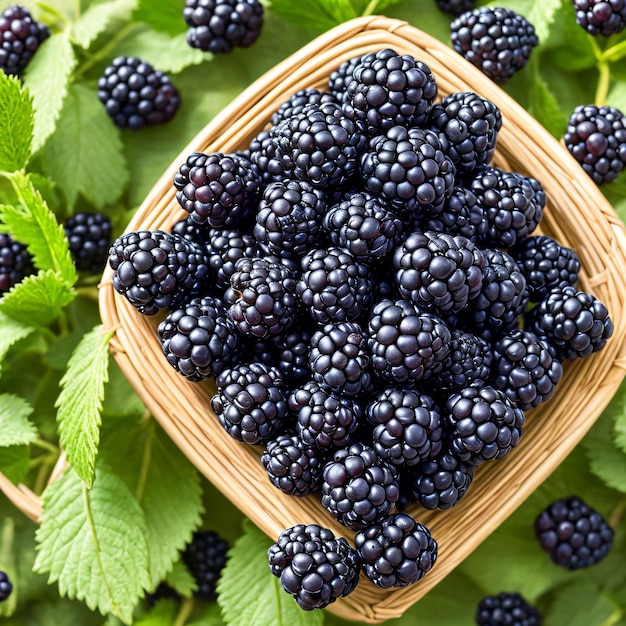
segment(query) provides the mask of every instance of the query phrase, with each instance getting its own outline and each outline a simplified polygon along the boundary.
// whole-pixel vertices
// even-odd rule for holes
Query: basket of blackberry
[[[525,65],[538,40],[530,23],[506,9],[466,11],[453,1],[452,48],[403,21],[377,16],[352,19],[320,36],[259,78],[206,126],[165,171],[121,235],[113,242],[99,292],[100,312],[118,364],[152,414],[193,464],[274,542],[268,553],[269,570],[304,611],[326,608],[344,618],[375,624],[399,616],[458,566],[555,470],[592,426],[624,378],[624,276],[626,272],[626,229],[595,184],[616,176],[626,160],[623,116],[603,107],[578,110],[563,144],[555,139],[499,86]],[[503,595],[481,609],[482,623],[503,606],[519,606]],[[508,48],[496,59],[489,54],[489,36]],[[207,26],[194,25],[193,45],[201,47]],[[475,29],[487,32],[477,45]]]

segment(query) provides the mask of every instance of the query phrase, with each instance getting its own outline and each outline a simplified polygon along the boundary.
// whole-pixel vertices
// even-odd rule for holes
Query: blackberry
[[[377,198],[366,192],[360,191],[351,194],[345,199],[329,208],[323,220],[323,226],[332,244],[345,249],[353,255],[356,260],[371,266],[387,258],[399,242],[404,227],[402,221]]]
[[[95,273],[101,273],[106,265],[108,253],[112,242],[112,225],[108,216],[100,213],[77,213],[67,219],[64,225],[64,229],[69,242],[69,248],[76,265],[79,270]]]
[[[261,185],[261,176],[246,157],[240,154],[224,154],[220,152],[209,154],[196,152],[189,155],[174,177],[174,185],[177,190],[176,198],[180,205],[188,212],[195,223],[213,228],[228,228],[239,227],[252,212],[252,208],[257,199]]]
[[[355,534],[355,546],[362,561],[362,572],[378,587],[384,589],[404,587],[413,584],[424,577],[432,568],[436,562],[438,551],[437,543],[430,533],[429,529],[404,512],[385,516],[377,523],[368,526]]]
[[[559,360],[582,358],[602,349],[613,333],[614,327],[606,306],[591,294],[577,289],[571,286],[561,286],[553,289],[527,316],[528,328],[555,350]]]
[[[299,90],[293,94],[272,114],[271,121],[272,125],[276,126],[281,122],[301,112],[306,105],[311,104],[320,104],[326,102],[337,102],[336,98],[330,93],[311,88],[308,88]]]
[[[579,497],[571,496],[551,503],[538,517],[535,522],[535,533],[540,546],[547,552],[554,563],[571,570],[592,566],[604,559],[611,549],[615,533],[600,513],[594,510]]]
[[[452,47],[459,53],[495,82],[501,84],[505,83],[518,71],[525,67],[530,57],[532,50],[539,42],[532,24],[514,11],[506,8],[494,8],[485,6],[463,13],[454,19],[450,25]]]
[[[20,75],[24,70],[41,45],[50,35],[50,31],[47,25],[35,21],[30,13],[26,8],[17,5],[6,8],[0,15],[0,70],[9,75]]]
[[[161,600],[168,600],[180,601],[181,597],[179,593],[162,580],[153,592],[144,594],[145,599],[150,607],[154,607]]]
[[[580,163],[586,173],[599,185],[613,181],[626,165],[626,118],[621,110],[609,106],[581,105],[575,108],[569,118],[566,132],[563,138],[566,147],[576,161]]]
[[[216,414],[220,423],[232,437],[247,444],[253,445],[270,440],[280,432],[284,425],[288,411],[284,382],[278,370],[260,363],[255,362],[248,364],[240,363],[232,368],[223,370],[216,378],[217,392],[211,399],[211,407]]]
[[[478,604],[476,615],[476,621],[479,626],[541,626],[541,616],[535,607],[531,605],[518,593],[501,592],[500,594],[484,597]]]
[[[148,315],[156,314],[160,309],[176,309],[195,297],[206,295],[209,274],[208,259],[200,246],[177,235],[158,230],[142,230],[121,235],[113,243],[109,252],[109,265],[114,271],[112,281],[114,289],[125,297],[141,313]]]
[[[209,240],[209,229],[206,228],[197,224],[188,216],[177,221],[176,221],[169,231],[172,234],[178,235],[187,240],[201,245],[206,246]]]
[[[445,407],[445,422],[451,434],[451,451],[461,460],[472,465],[478,465],[487,460],[503,458],[517,445],[522,435],[522,430],[525,420],[524,412],[510,401],[504,392],[489,386],[480,387],[468,387],[450,396]]]
[[[27,275],[34,271],[32,258],[25,245],[15,240],[9,235],[4,233],[0,233],[0,294],[7,292]]]
[[[192,539],[183,552],[182,559],[196,583],[198,588],[194,595],[199,598],[206,600],[215,600],[217,596],[216,589],[220,574],[228,559],[229,544],[213,531],[197,531],[193,533]]]
[[[342,104],[345,102],[348,96],[346,90],[347,83],[352,77],[353,70],[361,63],[361,56],[356,56],[344,61],[334,70],[330,73],[328,85],[330,93],[335,97],[336,101]]]
[[[411,55],[400,55],[390,48],[364,54],[345,81],[345,95],[343,106],[347,116],[354,120],[361,132],[373,136],[394,126],[418,126],[424,123],[437,94],[437,84],[429,67],[425,63],[415,60]]]
[[[195,298],[182,308],[172,311],[158,326],[157,330],[165,357],[171,366],[193,383],[219,375],[226,367],[232,366],[239,355],[239,345],[234,324],[228,315],[222,301],[209,296],[201,298]]]
[[[453,236],[446,233],[416,231],[408,236],[402,244],[395,251],[393,257],[393,265],[396,271],[395,278],[400,295],[419,306],[431,308],[438,314],[449,312],[458,312],[467,306],[470,301],[476,298],[481,291],[485,261],[483,254],[474,243],[459,235]]]
[[[8,576],[4,571],[0,571],[0,602],[7,600],[11,594],[13,586]]]
[[[268,550],[269,567],[273,575],[279,578],[284,589],[293,596],[298,605],[305,610],[323,609],[340,597],[346,596],[354,590],[360,577],[360,560],[356,551],[341,537],[336,538],[333,532],[316,524],[298,524],[282,531],[276,542]]]
[[[276,438],[269,441],[261,457],[262,464],[265,469],[272,484],[288,495],[305,496],[318,490],[322,466],[318,451],[313,447],[302,442],[296,435],[286,434],[279,434]]]
[[[314,381],[309,381],[292,392],[288,399],[289,410],[296,416],[296,428],[298,436],[305,444],[314,446],[319,450],[323,452],[340,448],[350,444],[355,438],[361,417],[361,409],[359,404],[352,399],[333,393],[329,388],[323,387]]]
[[[471,172],[491,162],[494,153],[498,132],[502,125],[502,116],[500,110],[490,101],[473,92],[455,92],[444,98],[441,103],[434,106],[429,115],[430,128],[438,132],[444,152],[454,163],[458,173]]]
[[[598,36],[609,37],[620,32],[626,28],[626,0],[573,0],[573,5],[576,12],[576,22],[588,33],[594,36]]]
[[[263,5],[257,0],[186,0],[183,12],[183,18],[188,27],[186,38],[188,44],[194,48],[213,53],[229,53],[236,47],[246,48],[252,45],[258,38],[261,32],[264,18]]]
[[[474,5],[474,0],[436,0],[436,3],[439,9],[443,12],[455,15],[459,15],[473,9]]]
[[[382,300],[373,306],[368,329],[368,345],[371,355],[371,363],[374,370],[381,378],[394,384],[411,384],[423,379],[427,379],[442,371],[443,364],[449,353],[451,336],[450,331],[444,322],[436,316],[421,309],[408,300]]]
[[[332,459],[323,467],[321,487],[322,504],[336,520],[352,530],[359,530],[379,521],[392,510],[399,496],[399,489],[396,470],[392,465],[378,458],[374,450],[368,446],[358,442],[336,451]]]
[[[136,57],[118,56],[112,61],[98,81],[98,97],[105,107],[106,112],[113,120],[116,126],[136,131],[147,126],[152,126],[169,122],[175,115],[181,103],[178,91],[167,75],[156,69],[150,64]]]

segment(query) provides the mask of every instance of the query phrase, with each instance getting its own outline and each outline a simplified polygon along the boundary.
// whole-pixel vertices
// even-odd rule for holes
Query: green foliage
[[[165,33],[171,36],[175,36],[186,32],[188,27],[183,18],[183,10],[185,6],[184,0],[175,0],[165,3],[155,3],[148,0],[139,0],[138,6],[133,15],[134,20],[148,24],[154,30]]]
[[[36,439],[37,435],[37,431],[35,425],[27,419],[32,412],[33,408],[30,404],[18,396],[7,394],[0,394],[0,447],[4,447],[16,445],[25,445],[30,443]]]
[[[0,470],[5,476],[9,480],[14,483],[24,480],[28,471],[29,465],[29,456],[27,448],[23,446],[13,446],[6,448],[0,446]]]
[[[98,36],[101,33],[106,29],[108,25],[113,19],[128,20],[136,4],[136,0],[105,0],[90,4],[85,12],[73,23],[71,33],[72,41],[83,48],[87,49]]]
[[[23,168],[29,160],[33,129],[33,111],[31,99],[27,90],[23,89],[18,78],[6,75],[3,71],[0,75],[0,136],[2,140],[0,144],[0,171],[12,172]]]
[[[0,367],[4,358],[11,346],[30,335],[35,330],[32,326],[24,324],[23,322],[0,313]]]
[[[180,595],[184,597],[190,597],[197,588],[197,584],[194,578],[182,561],[178,560],[174,562],[171,570],[167,575],[165,579],[166,584],[173,589]]]

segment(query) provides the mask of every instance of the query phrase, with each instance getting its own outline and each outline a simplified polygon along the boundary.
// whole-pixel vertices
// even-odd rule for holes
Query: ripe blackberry
[[[203,227],[198,227],[199,230],[204,231],[207,241],[204,245],[209,262],[209,267],[214,278],[217,290],[222,292],[230,287],[230,279],[235,271],[236,262],[242,257],[251,258],[257,256],[257,242],[253,235],[237,228],[219,229],[207,229]]]
[[[116,126],[133,130],[138,130],[144,127],[166,123],[174,117],[181,103],[178,91],[167,75],[156,69],[150,64],[136,57],[117,56],[111,63],[98,81],[98,97],[105,107],[107,113],[113,120]]]
[[[552,503],[539,515],[535,522],[535,532],[540,545],[550,556],[553,562],[570,570],[575,570],[593,565],[604,559],[611,549],[614,536],[614,532],[600,513],[596,511],[576,495]]]
[[[477,608],[476,619],[478,626],[541,626],[541,617],[536,608],[528,604],[520,594],[514,593],[502,592],[496,595],[484,597],[480,602]]]
[[[34,271],[34,267],[32,262],[32,258],[25,245],[15,240],[9,235],[4,233],[0,233],[0,294],[7,292],[16,284],[20,282],[25,276]]]
[[[501,84],[505,83],[518,71],[526,66],[533,48],[539,44],[533,25],[515,11],[504,8],[494,8],[485,6],[463,13],[453,20],[450,26],[451,32],[451,40],[453,48],[495,82]]]
[[[261,185],[261,176],[246,157],[241,154],[224,154],[220,152],[209,154],[196,152],[189,155],[174,177],[174,185],[177,190],[176,198],[180,205],[190,214],[190,218],[199,225],[206,225],[212,228],[238,228],[252,212],[252,207],[257,200]]]
[[[341,537],[336,538],[333,532],[316,524],[298,524],[284,530],[268,551],[269,566],[273,575],[279,578],[284,589],[291,594],[302,609],[311,610],[324,608],[340,597],[346,596],[354,590],[358,582],[360,574],[360,559],[356,551]]]
[[[282,377],[277,369],[257,362],[248,364],[240,363],[232,368],[223,370],[216,378],[217,392],[211,399],[211,407],[216,414],[220,423],[232,437],[247,444],[253,445],[270,440],[280,432],[284,425],[288,412],[287,400],[284,395],[285,387]]]
[[[568,121],[567,129],[563,139],[567,149],[590,177],[599,185],[613,181],[626,165],[626,118],[621,110],[609,106],[581,105],[574,109]]]
[[[380,377],[393,384],[411,384],[423,379],[427,379],[442,371],[443,364],[449,353],[451,336],[450,331],[444,322],[436,316],[421,309],[408,300],[389,300],[380,301],[372,307],[368,330],[368,345],[371,355],[371,363],[374,370]]]
[[[322,504],[336,520],[352,530],[359,530],[379,521],[392,510],[399,496],[397,473],[394,466],[378,458],[374,450],[368,446],[358,442],[336,451],[332,459],[323,467],[321,487]]]
[[[249,159],[252,165],[260,175],[263,182],[266,185],[272,182],[278,182],[287,178],[280,158],[276,156],[277,140],[274,133],[276,127],[272,126],[269,130],[261,130],[251,141],[248,149],[249,155]]]
[[[443,12],[455,15],[459,15],[473,9],[474,5],[474,0],[436,0],[436,3],[439,9]]]
[[[397,466],[413,466],[424,460],[436,456],[441,451],[443,432],[440,410],[433,399],[424,393],[393,387],[382,391],[365,407],[365,413],[369,422],[375,426],[372,435],[372,446],[380,458]]]
[[[219,299],[208,296],[193,299],[185,306],[171,312],[158,326],[157,330],[165,357],[172,367],[194,383],[218,375],[227,367],[231,367],[239,355],[239,344],[234,324],[228,315],[224,306]]]
[[[76,265],[79,270],[95,273],[101,273],[106,265],[107,257],[112,241],[112,225],[108,216],[98,213],[77,213],[67,219],[64,225],[64,229],[69,242],[69,248]]]
[[[200,246],[177,235],[158,230],[142,230],[121,235],[113,243],[109,252],[109,265],[114,270],[112,283],[115,290],[126,297],[131,304],[141,313],[148,315],[156,314],[160,309],[176,309],[196,297],[207,295],[209,272],[207,255]]]
[[[553,289],[527,316],[528,328],[555,350],[559,360],[582,358],[602,349],[613,333],[614,327],[606,306],[591,294],[577,289],[571,286],[561,286]]]
[[[400,55],[390,48],[364,54],[345,81],[345,98],[342,104],[347,116],[354,120],[361,132],[371,136],[376,135],[395,126],[418,126],[424,123],[437,94],[437,84],[429,67],[425,63],[415,60],[411,55]]]
[[[620,32],[626,28],[626,0],[573,0],[574,8],[576,12],[576,22],[590,34],[594,36],[599,36],[609,37]]]
[[[0,602],[6,601],[11,594],[13,586],[8,576],[4,571],[0,571]]]
[[[355,437],[361,417],[361,407],[355,400],[333,393],[328,387],[323,387],[314,381],[309,381],[292,392],[288,399],[289,410],[296,416],[296,428],[298,436],[305,444],[313,446],[323,452],[344,447],[352,443]]]
[[[312,446],[306,444],[295,435],[287,434],[279,434],[276,438],[269,441],[261,457],[262,464],[265,469],[272,484],[288,495],[305,496],[312,492],[318,491],[322,467],[319,452]]]
[[[343,62],[334,70],[330,73],[328,85],[330,93],[335,97],[336,101],[343,105],[347,98],[346,87],[347,81],[351,79],[353,71],[361,62],[361,56],[355,56]]]
[[[261,32],[264,16],[263,5],[257,0],[186,0],[182,15],[188,27],[186,38],[188,44],[194,48],[213,53],[230,53],[234,47],[248,48],[257,40]]]
[[[192,539],[183,552],[182,559],[195,581],[198,588],[194,595],[199,598],[206,600],[216,600],[216,587],[222,570],[227,562],[228,556],[229,544],[213,531],[196,531],[193,535]]]
[[[485,261],[483,254],[474,243],[459,235],[453,236],[446,233],[416,231],[409,235],[395,251],[393,257],[393,265],[396,271],[395,278],[400,295],[421,307],[431,308],[435,313],[458,312],[467,306],[470,301],[476,298],[481,291]]]
[[[158,585],[154,592],[147,592],[144,597],[150,607],[154,607],[161,600],[165,600],[169,599],[177,602],[181,600],[181,596],[176,590],[169,586],[166,582],[162,581]]]
[[[522,435],[522,430],[525,420],[524,412],[510,401],[504,392],[489,386],[480,387],[468,387],[449,397],[445,407],[445,420],[451,434],[451,451],[461,460],[473,465],[478,465],[484,461],[503,458],[517,445]]]
[[[44,24],[35,21],[30,13],[26,8],[19,6],[12,6],[5,9],[0,16],[0,70],[9,75],[20,75],[26,67],[43,42],[50,36],[49,28]]]
[[[209,229],[206,228],[197,224],[188,217],[176,221],[169,231],[172,234],[178,235],[187,240],[201,245],[206,246],[209,240]]]
[[[331,93],[312,88],[308,88],[299,90],[293,94],[272,114],[271,121],[272,125],[276,126],[281,122],[301,112],[306,105],[311,104],[320,104],[326,102],[337,102],[336,98]]]

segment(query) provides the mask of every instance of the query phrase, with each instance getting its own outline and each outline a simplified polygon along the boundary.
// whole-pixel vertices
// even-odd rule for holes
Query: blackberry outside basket
[[[580,285],[607,305],[614,323],[614,335],[602,351],[585,359],[564,364],[565,373],[551,402],[528,412],[524,438],[509,457],[479,468],[470,494],[450,511],[432,512],[414,506],[407,511],[430,528],[439,545],[439,557],[433,570],[415,585],[390,591],[376,588],[364,576],[353,594],[330,605],[329,610],[343,617],[366,623],[377,623],[399,616],[447,575],[522,503],[568,454],[597,419],[624,377],[626,365],[626,326],[623,281],[626,276],[626,229],[600,191],[564,148],[499,87],[450,48],[404,22],[377,16],[352,20],[324,34],[262,76],[204,128],[166,170],[125,230],[168,229],[185,214],[175,199],[174,174],[190,152],[233,152],[244,148],[268,124],[271,113],[294,92],[307,87],[325,88],[330,72],[346,59],[387,47],[425,62],[438,80],[439,98],[456,91],[475,91],[498,105],[504,120],[494,160],[495,165],[538,178],[549,198],[539,231],[576,250],[581,261]],[[157,319],[143,316],[113,290],[111,269],[105,270],[100,287],[100,309],[105,329],[116,331],[111,344],[114,357],[150,411],[193,464],[274,541],[282,530],[297,523],[318,523],[332,529],[336,535],[350,537],[351,533],[331,518],[314,496],[295,498],[283,494],[270,483],[260,462],[260,446],[245,446],[228,435],[209,408],[213,383],[190,383],[165,361],[156,332]],[[31,517],[37,518],[41,503],[24,488],[1,484],[1,488]]]

